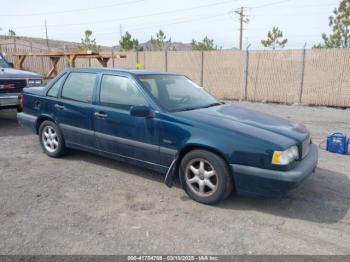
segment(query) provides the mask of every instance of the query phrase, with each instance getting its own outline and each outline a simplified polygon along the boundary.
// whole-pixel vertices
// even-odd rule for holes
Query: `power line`
[[[249,7],[251,9],[257,9],[271,6],[276,5],[278,5],[284,3],[292,1],[290,0],[285,0],[281,1],[273,2],[265,4],[259,6]]]
[[[260,17],[264,17],[277,16],[275,17],[284,16],[297,17],[300,15],[292,15],[285,13],[278,13],[280,14],[274,13],[276,14],[262,15],[255,15]],[[28,31],[28,30],[25,32],[38,33],[42,31],[38,29],[37,31],[35,28],[35,31],[31,30]],[[164,24],[159,22],[159,25],[158,23],[156,24],[160,26],[164,25],[168,25],[169,24]],[[144,26],[140,28],[150,28],[154,26],[148,26],[144,27]],[[219,13],[222,15],[228,14],[226,13]],[[316,29],[318,28],[322,28],[320,27],[312,27]],[[170,23],[172,24],[176,24],[179,22],[174,22],[176,23]],[[214,14],[214,18],[215,17],[218,15]],[[192,19],[188,20],[185,21],[192,21]],[[207,16],[208,18],[213,16]],[[264,27],[261,29],[265,29],[265,27]],[[308,14],[312,14],[314,13],[310,13]],[[194,19],[194,21],[196,20],[198,19]],[[254,14],[253,19],[255,16]],[[317,14],[319,14],[318,11]],[[137,25],[135,26],[140,26],[138,25]],[[310,28],[310,26],[307,27]],[[66,30],[65,33],[67,33]],[[231,11],[230,13],[232,13]],[[327,15],[326,13],[325,15]],[[247,16],[249,16],[248,14]],[[169,21],[168,19],[167,21]],[[129,26],[128,28],[130,28]],[[132,26],[131,28],[133,28]],[[261,28],[260,26],[259,28]],[[243,30],[245,30],[244,28]]]
[[[62,24],[54,24],[49,26],[54,27],[61,27],[79,25],[86,25],[102,23],[106,23],[118,21],[134,20],[135,19],[150,17],[176,13],[181,12],[194,10],[204,8],[210,7],[227,4],[229,3],[241,1],[239,0],[225,0],[227,1],[223,1],[214,3],[186,8],[172,10],[160,12],[137,16],[125,17],[116,19],[112,19],[98,20],[87,22],[78,23]],[[29,28],[40,27],[38,26],[29,26],[27,27],[18,27],[15,29],[22,28]]]
[[[227,12],[223,13],[217,13],[219,14],[209,16],[201,17],[193,19],[182,20],[170,23],[164,24],[165,23],[150,26],[136,27],[132,28],[134,27],[128,28],[131,30],[136,31],[134,30],[139,30],[144,29],[157,27],[166,26],[172,25],[185,23],[199,21],[203,20],[216,18],[221,17],[224,15],[227,15]],[[226,17],[225,19],[227,19]]]
[[[304,5],[294,6],[294,4],[292,8],[295,9],[299,8],[303,9],[307,7],[318,7],[316,8],[323,7],[328,7],[332,6],[333,7],[338,5],[336,4],[319,4],[315,5]],[[248,9],[257,9],[254,7],[248,7]]]
[[[296,14],[294,13],[273,13],[269,14],[255,14],[252,16],[257,17],[280,17],[282,16],[290,18],[296,18],[300,17],[300,13]],[[308,15],[324,15],[328,17],[330,15],[331,11],[327,10],[319,12],[307,12]]]
[[[6,14],[0,14],[0,16],[13,17],[24,16],[29,17],[27,16],[32,16],[51,15],[78,12],[87,11],[105,8],[116,6],[120,6],[130,4],[146,1],[144,0],[134,0],[132,1],[128,1],[120,3],[116,3],[108,5],[98,6],[89,8],[71,9],[72,10],[57,11],[47,12],[37,13],[27,14],[29,13],[19,14],[10,14],[4,13]]]
[[[226,12],[222,13],[218,13],[214,15],[210,15],[210,16],[207,15],[203,17],[203,16],[196,18],[192,19],[194,18],[189,19],[181,20],[169,23],[155,24],[146,26],[136,27],[130,27],[129,26],[128,31],[136,31],[145,29],[158,27],[162,27],[179,24],[204,20],[211,20],[219,18],[223,19],[227,19],[227,17],[223,17],[223,16],[229,14]],[[115,31],[111,31],[107,32],[99,32],[98,35],[105,35],[112,34],[116,34],[119,32]]]

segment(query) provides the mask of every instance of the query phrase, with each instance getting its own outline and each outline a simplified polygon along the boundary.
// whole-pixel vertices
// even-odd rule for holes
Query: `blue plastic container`
[[[341,133],[331,133],[327,138],[327,148],[326,148],[328,152],[343,154],[347,154],[348,153],[349,141],[346,135]]]

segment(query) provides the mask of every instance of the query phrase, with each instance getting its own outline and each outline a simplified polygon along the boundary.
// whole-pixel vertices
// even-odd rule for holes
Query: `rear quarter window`
[[[58,97],[59,89],[63,83],[65,78],[66,74],[63,74],[51,87],[47,93],[47,96],[54,97]]]

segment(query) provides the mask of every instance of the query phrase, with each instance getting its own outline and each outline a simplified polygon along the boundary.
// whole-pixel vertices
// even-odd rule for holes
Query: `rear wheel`
[[[180,167],[180,176],[184,189],[189,196],[196,201],[206,204],[214,204],[226,198],[231,194],[233,187],[232,177],[225,161],[217,155],[209,151],[203,150],[195,150],[190,152],[182,159]]]
[[[54,122],[50,121],[45,121],[40,125],[39,132],[39,138],[41,146],[43,150],[48,156],[53,157],[58,157],[62,156],[65,152],[66,149],[65,146],[64,140],[61,132],[59,128]]]

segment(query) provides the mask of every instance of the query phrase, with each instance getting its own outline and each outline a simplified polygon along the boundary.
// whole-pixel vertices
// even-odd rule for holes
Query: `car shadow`
[[[11,136],[23,136],[31,134],[30,130],[21,127],[18,123],[16,115],[17,111],[15,110],[0,110],[0,137]]]
[[[165,175],[163,174],[128,163],[108,158],[90,153],[78,150],[73,149],[69,149],[68,154],[64,156],[64,159],[70,161],[85,161],[92,164],[101,166],[127,173],[133,175],[142,177],[148,180],[151,180],[160,183],[164,184]],[[175,179],[173,187],[181,188],[179,180]]]
[[[336,223],[345,217],[350,207],[350,181],[347,175],[324,169],[318,168],[315,174],[306,180],[296,189],[288,193],[288,195],[282,198],[269,198],[240,196],[234,193],[226,200],[214,206],[215,208],[241,210],[252,210],[264,213],[267,213],[282,217],[297,219],[320,223]],[[117,161],[76,150],[70,150],[70,153],[64,158],[71,161],[82,160],[97,165],[99,165],[137,176],[163,184],[164,182],[164,175],[159,173],[150,171],[124,162]],[[174,187],[182,188],[178,178],[174,182]],[[186,201],[190,199],[186,196],[178,196],[181,200]]]
[[[350,180],[346,174],[339,173],[326,169],[318,168],[314,174],[303,182],[299,187],[291,191],[284,198],[262,198],[238,196],[234,194],[228,199],[215,207],[219,208],[241,210],[252,210],[271,214],[282,217],[304,220],[320,223],[336,223],[343,219],[346,215],[350,207]]]

